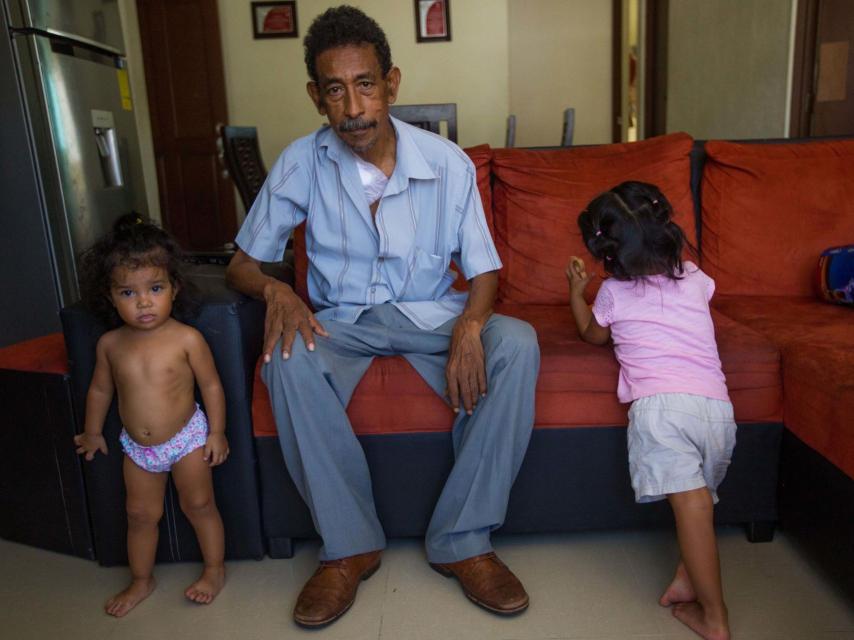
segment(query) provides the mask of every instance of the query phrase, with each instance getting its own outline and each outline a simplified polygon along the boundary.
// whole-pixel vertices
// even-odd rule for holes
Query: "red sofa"
[[[666,505],[634,505],[629,484],[625,448],[626,406],[616,402],[617,365],[610,348],[587,345],[578,338],[568,308],[564,267],[569,254],[586,255],[574,219],[594,195],[625,179],[656,182],[668,196],[702,266],[719,282],[712,312],[723,366],[739,425],[738,444],[716,513],[719,523],[746,523],[752,540],[770,539],[779,514],[777,500],[780,439],[802,444],[837,473],[838,485],[847,491],[854,477],[854,404],[850,385],[854,356],[847,346],[852,339],[852,310],[823,303],[811,292],[813,273],[821,249],[854,240],[854,141],[777,144],[698,143],[685,134],[674,134],[637,143],[554,150],[492,149],[482,146],[467,150],[475,164],[487,218],[503,261],[497,311],[529,321],[537,330],[543,359],[537,388],[535,429],[527,457],[513,490],[503,531],[547,531],[670,523]],[[377,508],[388,535],[421,535],[451,462],[449,436],[452,414],[402,358],[377,358],[353,396],[348,412],[371,466]],[[259,463],[264,534],[272,556],[290,556],[292,539],[315,535],[307,512],[286,474],[263,384],[256,378],[253,405],[253,427]],[[302,233],[296,233],[296,289],[305,296],[305,261]]]

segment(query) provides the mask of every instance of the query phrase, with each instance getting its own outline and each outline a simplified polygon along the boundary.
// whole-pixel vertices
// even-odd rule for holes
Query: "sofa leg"
[[[752,543],[768,542],[772,541],[774,536],[776,525],[776,521],[755,521],[746,523],[746,532],[748,541]]]
[[[270,537],[268,540],[268,544],[269,554],[271,558],[277,559],[292,558],[294,554],[294,550],[293,539],[288,537]]]

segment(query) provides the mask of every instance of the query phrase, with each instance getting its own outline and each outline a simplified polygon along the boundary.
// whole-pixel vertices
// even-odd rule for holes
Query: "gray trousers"
[[[433,331],[421,330],[391,304],[382,304],[365,311],[355,324],[330,321],[323,322],[330,337],[315,336],[315,352],[309,352],[298,334],[287,361],[276,354],[261,372],[268,389],[284,458],[293,481],[310,510],[314,524],[323,541],[319,558],[329,560],[385,548],[385,536],[374,507],[370,474],[363,451],[345,413],[353,391],[375,356],[403,355],[437,394],[444,395],[446,385],[445,368],[455,318]],[[455,463],[434,510],[425,538],[429,562],[453,562],[491,551],[490,532],[503,524],[511,487],[519,469],[529,441],[534,418],[534,394],[539,364],[539,351],[535,332],[529,324],[514,318],[492,314],[482,333],[486,362],[488,392],[469,417],[461,407],[452,429]]]

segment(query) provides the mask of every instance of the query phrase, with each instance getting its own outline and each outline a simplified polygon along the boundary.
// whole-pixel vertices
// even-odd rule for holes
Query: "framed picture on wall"
[[[298,38],[297,10],[295,0],[286,0],[284,1],[269,1],[251,2],[253,33],[254,39],[275,38]]]
[[[416,23],[416,42],[451,41],[451,31],[449,7],[449,0],[414,0]]]

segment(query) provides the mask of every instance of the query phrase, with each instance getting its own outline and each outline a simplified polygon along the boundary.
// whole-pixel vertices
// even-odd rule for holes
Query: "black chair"
[[[568,147],[573,145],[574,126],[575,116],[575,112],[574,108],[568,108],[564,110],[563,119],[563,128],[561,142],[561,146]]]
[[[256,127],[239,127],[222,125],[220,129],[221,158],[228,173],[232,178],[237,188],[246,211],[248,212],[259,192],[267,176],[267,172],[260,154],[257,131]]]
[[[445,103],[441,104],[401,105],[391,105],[390,114],[396,118],[423,129],[440,134],[439,124],[443,121],[447,122],[447,138],[456,144],[457,140],[457,109],[455,103]]]
[[[506,132],[505,143],[505,148],[513,148],[515,145],[516,121],[516,116],[513,114],[507,116]]]

